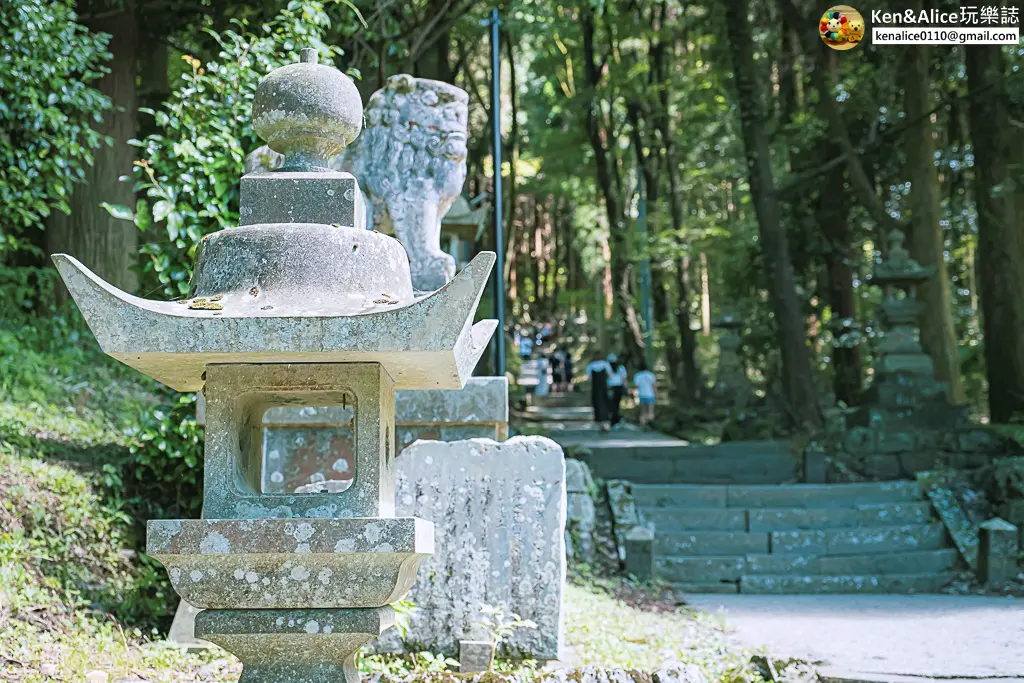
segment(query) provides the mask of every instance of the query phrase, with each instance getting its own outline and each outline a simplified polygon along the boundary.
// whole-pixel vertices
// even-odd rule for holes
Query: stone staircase
[[[937,593],[952,577],[959,556],[916,481],[892,481],[879,483],[759,485],[631,485],[633,499],[642,522],[655,527],[654,545],[659,576],[690,592],[793,593]]]

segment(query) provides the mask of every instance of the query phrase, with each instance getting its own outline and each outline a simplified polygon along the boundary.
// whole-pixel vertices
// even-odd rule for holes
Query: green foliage
[[[85,167],[92,162],[92,152],[104,139],[88,126],[112,106],[109,99],[90,85],[105,72],[104,63],[109,57],[105,49],[109,36],[90,33],[78,24],[71,0],[19,0],[0,3],[0,130],[0,204],[5,208],[0,215],[0,262],[6,251],[29,250],[36,256],[43,256],[25,231],[42,229],[42,223],[53,209],[69,212],[68,200],[73,183],[82,179]]]
[[[201,516],[204,429],[196,423],[196,395],[160,390],[165,399],[162,406],[144,413],[137,426],[130,427],[125,432],[131,443],[129,447],[131,475],[134,480],[130,488],[135,493],[135,507],[145,507],[146,518],[172,516],[187,518]]]
[[[125,511],[104,501],[85,477],[65,467],[22,456],[8,445],[0,444],[0,527],[0,591],[9,597],[6,602],[17,618],[42,608],[57,619],[92,604],[128,621],[147,620],[165,611],[170,595],[155,563],[132,564],[127,532],[132,521]]]
[[[142,272],[143,291],[158,289],[168,298],[179,298],[187,294],[197,247],[204,234],[239,224],[239,180],[244,170],[245,155],[260,145],[252,128],[251,107],[258,81],[255,76],[296,61],[300,47],[315,47],[326,62],[340,52],[321,40],[330,23],[321,1],[294,0],[276,19],[252,31],[242,22],[236,22],[236,29],[209,34],[219,48],[218,56],[205,64],[188,54],[181,58],[189,65],[170,98],[159,110],[141,110],[153,117],[157,132],[136,143],[143,158],[136,162],[136,190],[145,194],[134,208],[117,205],[105,205],[112,216],[133,221],[139,229],[159,236],[141,248],[147,258]]]
[[[990,499],[995,502],[1000,503],[1015,500],[1024,499],[1024,457],[1004,457],[995,459],[991,465],[985,468],[981,475],[982,481]]]

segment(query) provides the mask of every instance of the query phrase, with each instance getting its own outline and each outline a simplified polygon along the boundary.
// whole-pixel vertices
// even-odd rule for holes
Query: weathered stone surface
[[[625,568],[627,575],[631,575],[642,581],[653,581],[656,577],[655,548],[655,536],[653,531],[645,527],[637,526],[630,530],[625,536]]]
[[[610,480],[606,485],[610,508],[612,513],[613,529],[620,561],[624,561],[626,556],[625,547],[625,539],[630,530],[641,523],[634,501],[632,490],[633,486],[630,482],[622,480]]]
[[[767,533],[755,533],[724,531],[684,531],[682,532],[661,532],[657,534],[655,545],[658,554],[705,555],[725,555],[755,553],[767,553],[769,549]]]
[[[404,74],[391,77],[382,89],[372,95],[366,109],[366,130],[345,153],[334,158],[328,164],[332,169],[352,171],[361,182],[361,189],[371,210],[367,218],[367,228],[395,234],[409,252],[413,282],[418,290],[431,291],[444,285],[454,274],[455,260],[440,248],[441,220],[457,199],[465,181],[468,126],[468,94],[461,89],[443,82],[416,78]],[[265,146],[248,155],[246,171],[271,171],[284,164],[284,158]]]
[[[507,431],[508,415],[508,379],[504,377],[471,377],[461,390],[428,390],[399,392],[396,397],[396,422],[401,425],[435,425],[439,424],[456,425],[493,425],[496,431]]]
[[[960,553],[970,568],[977,569],[978,560],[979,526],[982,520],[968,508],[966,500],[962,500],[956,491],[966,491],[974,498],[966,484],[958,474],[943,471],[918,472],[917,479]]]
[[[366,107],[366,131],[341,159],[342,166],[351,171],[359,178],[373,208],[371,228],[394,233],[409,252],[414,287],[428,292],[443,286],[454,274],[455,260],[440,249],[441,220],[460,194],[466,177],[468,95],[464,90],[442,82],[416,78],[403,74],[390,77],[383,88],[372,95]]]
[[[565,578],[564,532],[566,520],[565,468],[561,447],[544,437],[516,437],[502,443],[482,439],[451,443],[419,441],[405,450],[397,460],[398,493],[397,512],[434,521],[437,535],[435,555],[422,568],[408,598],[418,607],[411,614],[407,642],[455,656],[459,639],[473,638],[482,605],[498,606],[538,623],[536,629],[517,629],[508,642],[513,651],[538,659],[558,659],[562,633],[562,595]]]
[[[584,493],[589,494],[593,486],[593,481],[589,469],[586,464],[577,459],[566,459],[566,489],[568,493]]]
[[[197,391],[203,388],[202,374],[209,363],[325,362],[330,363],[374,362],[382,364],[400,388],[459,389],[472,372],[496,326],[496,321],[471,322],[495,259],[492,252],[478,255],[456,278],[440,291],[413,301],[390,304],[390,298],[369,299],[369,306],[358,315],[345,314],[336,303],[317,308],[299,299],[272,310],[247,311],[204,297],[205,302],[156,302],[137,298],[112,288],[73,258],[58,254],[52,258],[104,352],[179,391]],[[244,297],[262,282],[257,278],[246,285]],[[348,229],[316,226],[319,232],[330,231],[340,234]],[[370,232],[358,231],[360,241]],[[344,300],[344,291],[339,291],[338,301]],[[346,246],[351,254],[351,239]]]
[[[363,107],[358,91],[350,78],[333,67],[319,64],[315,49],[302,49],[300,62],[277,68],[262,79],[254,97],[252,115],[254,129],[258,136],[267,142],[269,148],[285,156],[284,169],[290,171],[326,171],[329,159],[342,151],[359,135],[363,119]]]
[[[744,326],[744,321],[736,316],[726,315],[714,321],[713,327],[724,330],[718,341],[720,352],[718,371],[713,390],[715,396],[732,409],[743,409],[753,398],[752,387],[742,360],[738,352],[742,344],[739,332]]]
[[[494,652],[494,644],[490,641],[459,640],[459,673],[471,673],[489,671]]]
[[[804,482],[816,484],[825,484],[828,480],[828,464],[830,459],[822,448],[816,446],[812,446],[807,449],[804,454]]]
[[[394,612],[389,606],[376,609],[208,610],[202,612],[196,616],[196,632],[204,638],[219,645],[240,658],[245,664],[239,683],[360,683],[355,659],[358,649],[394,624]]]
[[[644,524],[662,533],[670,533],[686,531],[745,531],[747,527],[747,511],[740,509],[712,508],[658,508],[640,507],[639,512]]]
[[[802,594],[849,593],[937,593],[953,578],[954,574],[926,574],[922,575],[787,575],[745,575],[740,581],[740,592],[755,594]]]
[[[181,600],[175,614],[166,642],[172,646],[198,650],[210,647],[211,643],[195,637],[195,617],[201,610],[191,605],[185,601]]]
[[[165,565],[176,592],[189,603],[201,609],[263,609],[379,607],[399,599],[412,584],[419,563],[435,549],[431,524],[419,518],[363,518],[359,519],[251,519],[153,520],[148,523],[147,553]]]
[[[207,370],[207,429],[204,477],[204,515],[209,518],[316,517],[361,517],[392,516],[394,512],[393,465],[395,456],[393,381],[381,366],[374,364],[282,364],[263,365],[210,365]],[[270,407],[310,404],[356,405],[355,428],[356,451],[354,467],[361,485],[340,493],[310,492],[305,495],[262,491],[263,452],[259,445],[262,438],[262,417]]]
[[[593,534],[596,522],[596,512],[594,503],[590,492],[594,485],[588,467],[579,460],[566,459],[567,510],[566,544],[568,556],[586,563],[592,562],[594,549]]]
[[[978,578],[987,588],[994,589],[1002,586],[1017,577],[1017,564],[1019,551],[1017,527],[999,518],[993,518],[981,524],[978,553]]]
[[[296,223],[312,223],[363,230],[365,225],[365,206],[355,178],[350,173],[332,172],[288,173],[284,172],[254,174],[242,177],[239,217],[240,226],[260,224]]]
[[[813,531],[779,531],[770,533],[772,553],[783,554],[822,554],[835,555],[871,552],[892,552],[937,549],[943,547],[946,535],[944,528],[939,523],[888,527],[871,527],[860,529],[823,530]]]
[[[658,578],[673,582],[691,583],[726,580],[735,581],[739,579],[746,569],[746,564],[743,557],[666,557],[657,559],[656,566]],[[629,550],[631,546],[627,546],[627,564],[629,564]],[[635,571],[626,571],[638,576]]]
[[[754,509],[749,511],[749,531],[809,530],[860,527],[870,525],[886,525],[890,526],[925,523],[932,520],[931,504],[926,502],[896,502],[867,504],[846,508],[776,508]]]
[[[351,423],[355,414],[352,406],[285,406],[269,409],[264,415],[262,490],[269,493],[295,492],[298,487],[313,485],[319,482],[351,482],[355,468],[355,442]],[[462,390],[398,391],[395,400],[395,449],[400,451],[418,439],[448,441],[482,438],[505,440],[508,432],[508,379],[503,377],[470,377]],[[197,397],[196,418],[198,424],[206,424],[205,396],[200,391]],[[324,483],[325,487],[350,485]]]

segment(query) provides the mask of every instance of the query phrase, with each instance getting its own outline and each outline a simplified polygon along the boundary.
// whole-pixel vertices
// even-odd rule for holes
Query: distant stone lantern
[[[872,384],[865,394],[865,406],[853,419],[854,424],[871,424],[903,422],[941,427],[955,425],[967,418],[963,407],[950,405],[947,400],[947,386],[935,379],[933,359],[925,353],[920,344],[920,319],[925,306],[916,298],[916,289],[936,273],[935,266],[923,267],[911,258],[903,244],[905,237],[901,231],[895,229],[890,232],[887,258],[877,264],[869,282],[883,288],[883,300],[879,308],[879,319],[884,332],[882,340],[876,347]]]
[[[196,617],[196,635],[237,655],[243,663],[242,683],[308,683],[338,680],[358,681],[355,658],[360,647],[394,623],[393,604],[412,586],[419,563],[433,552],[433,524],[418,518],[395,518],[395,389],[461,389],[497,326],[495,321],[472,322],[495,257],[483,252],[443,288],[420,297],[414,295],[406,252],[394,238],[364,229],[365,212],[354,177],[328,168],[328,161],[359,135],[363,109],[352,81],[331,66],[318,65],[314,50],[305,49],[300,62],[272,71],[261,83],[253,105],[255,131],[286,159],[281,170],[241,178],[241,226],[209,234],[200,245],[190,299],[160,303],[128,295],[105,283],[69,255],[53,256],[59,271],[105,353],[180,391],[205,391],[207,402],[203,519],[150,521],[146,551],[165,565],[181,599],[205,610]],[[264,489],[261,424],[269,408],[310,405],[354,407],[355,472],[352,484],[345,491],[284,492]]]
[[[723,330],[718,342],[720,352],[717,375],[713,389],[714,394],[731,408],[743,409],[750,402],[752,395],[752,387],[739,352],[742,342],[739,331],[743,329],[745,322],[741,317],[731,314],[725,314],[714,321],[712,327]]]

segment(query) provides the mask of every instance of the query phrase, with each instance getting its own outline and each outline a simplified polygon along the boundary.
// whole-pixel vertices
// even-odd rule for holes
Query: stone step
[[[761,554],[748,554],[744,559],[744,575],[761,575],[790,574],[803,575],[820,573],[819,564],[820,557],[813,555],[783,555]]]
[[[929,523],[934,519],[931,504],[926,502],[866,504],[848,508],[764,508],[745,510],[734,508],[710,507],[657,506],[657,502],[672,502],[671,497],[664,497],[652,490],[663,487],[644,487],[639,497],[634,486],[635,502],[645,522],[652,523],[658,533],[680,533],[690,531],[747,531],[756,532],[858,528]],[[695,504],[699,502],[717,503],[718,495],[703,495],[698,491],[690,500]],[[697,489],[720,489],[725,487],[693,487]]]
[[[779,555],[791,554],[798,555],[861,555],[873,553],[891,553],[911,551],[936,550],[947,546],[947,536],[944,527],[939,523],[933,523],[859,529],[830,529],[811,531],[782,531],[770,532],[771,553]]]
[[[937,550],[913,551],[909,552],[825,557],[817,558],[818,573],[830,575],[851,575],[936,574],[951,571],[958,562],[958,551],[954,548],[944,548]]]
[[[589,392],[581,392],[558,393],[552,392],[543,396],[534,396],[532,400],[533,405],[540,407],[560,408],[583,407],[588,407],[590,404],[590,396]]]
[[[697,531],[747,531],[747,511],[743,510],[722,508],[650,508],[638,507],[645,523],[653,524],[657,533],[663,533]]]
[[[708,445],[694,445],[679,441],[642,444],[632,444],[623,439],[614,439],[609,443],[587,444],[591,451],[586,460],[594,476],[605,479],[624,479],[637,484],[687,484],[710,485],[720,484],[773,485],[795,480],[795,460],[788,442],[758,441]]]
[[[834,556],[750,554],[743,556],[677,556],[659,557],[657,561],[659,576],[670,582],[705,582],[709,580],[737,580],[743,576],[772,575],[826,575],[867,576],[939,574],[953,570],[958,560],[958,553],[953,547],[938,550],[862,555]]]
[[[694,531],[696,532],[666,533],[655,533],[655,554],[660,557],[683,556],[741,556],[752,553],[769,553],[769,533],[755,533],[720,531]]]
[[[956,575],[952,573],[928,573],[924,574],[860,575],[744,575],[740,581],[740,593],[751,594],[810,594],[833,593],[886,593],[897,594],[920,593],[937,593]]]
[[[751,509],[747,511],[750,531],[810,530],[902,525],[927,523],[933,519],[932,505],[928,502],[892,502],[863,504],[851,507],[791,508],[771,508]]]
[[[674,584],[696,584],[717,581],[737,581],[745,574],[746,562],[743,556],[724,556],[722,557],[660,557],[656,559],[658,577]]]
[[[681,508],[685,509],[696,508],[704,509],[715,508],[725,508],[727,492],[727,486],[703,485],[656,485],[632,484],[632,491],[635,505],[639,508],[670,508],[674,513]]]
[[[674,583],[673,587],[677,590],[684,593],[709,594],[735,594],[739,592],[739,585],[738,581],[702,581],[700,582],[682,582]]]
[[[916,481],[886,481],[843,484],[798,484],[775,486],[731,486],[727,488],[726,503],[727,507],[754,508],[796,508],[847,507],[860,504],[919,501],[924,497],[920,486]]]

